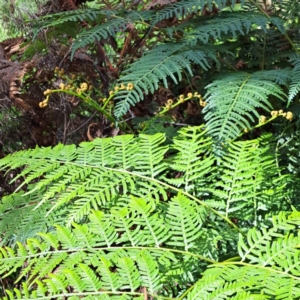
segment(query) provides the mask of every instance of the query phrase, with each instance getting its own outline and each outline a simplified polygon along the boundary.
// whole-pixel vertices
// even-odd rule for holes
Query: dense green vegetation
[[[27,34],[26,29],[25,22],[34,19],[38,16],[37,15],[38,11],[41,6],[47,2],[46,0],[30,1],[18,0],[10,1],[4,0],[0,0],[0,18],[1,22],[0,29],[0,41],[17,36],[23,34]]]
[[[38,97],[34,104],[24,96],[21,107],[1,108],[0,120],[9,120],[12,124],[1,131],[5,134],[4,157],[0,161],[3,177],[2,198],[0,204],[0,293],[3,299],[263,299],[300,299],[299,231],[300,135],[299,113],[300,71],[299,1],[255,1],[153,0],[146,1],[73,1],[68,8],[58,5],[61,1],[36,2],[36,11],[29,21],[24,19],[17,30],[27,35],[20,55],[14,54],[16,63],[30,61],[20,83],[19,93]],[[34,146],[9,138],[9,133],[20,129],[21,119],[31,114],[32,119],[40,114],[48,125],[38,124],[44,130]],[[57,138],[44,142],[54,131]],[[87,135],[75,136],[81,129]],[[78,127],[74,130],[68,125],[76,123]],[[12,5],[16,10],[22,1]]]

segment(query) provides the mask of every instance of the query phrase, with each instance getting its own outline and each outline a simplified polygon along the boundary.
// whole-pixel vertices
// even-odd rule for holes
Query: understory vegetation
[[[30,10],[24,1],[1,1],[1,20],[6,21],[0,45],[0,291],[1,299],[158,299],[162,300],[181,299],[300,299],[300,293],[300,167],[300,24],[300,2],[296,0],[241,1],[209,0],[85,1],[35,0]]]

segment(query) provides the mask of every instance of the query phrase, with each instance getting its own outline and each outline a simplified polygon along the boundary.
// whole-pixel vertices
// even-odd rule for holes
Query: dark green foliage
[[[135,90],[120,93],[116,98],[118,101],[116,105],[115,114],[118,118],[125,114],[130,107],[143,99],[143,93],[152,93],[157,89],[161,80],[167,88],[167,78],[170,77],[175,83],[182,78],[181,74],[184,68],[192,75],[192,65],[198,65],[205,70],[211,67],[211,61],[218,61],[217,54],[225,49],[222,43],[218,44],[212,42],[223,38],[228,39],[238,39],[240,35],[250,34],[258,25],[263,33],[267,33],[271,22],[281,33],[285,32],[283,21],[277,17],[270,18],[250,11],[227,12],[208,18],[198,14],[207,6],[210,10],[212,6],[212,1],[181,1],[156,12],[146,10],[138,13],[131,11],[107,11],[91,9],[79,10],[77,14],[73,12],[60,13],[49,19],[46,15],[44,24],[41,28],[49,26],[56,26],[70,21],[78,22],[78,20],[93,21],[97,20],[100,24],[95,26],[88,30],[84,30],[79,35],[72,48],[72,56],[77,49],[92,44],[96,40],[106,39],[110,36],[115,37],[118,32],[125,31],[128,24],[146,23],[149,27],[149,31],[161,21],[172,17],[183,18],[195,12],[196,16],[189,21],[173,27],[169,27],[164,30],[169,41],[148,51],[124,72],[120,82],[126,84],[130,82],[134,84]],[[174,34],[182,33],[182,37],[180,42],[174,40]],[[218,8],[224,7],[227,1],[217,1]],[[250,110],[254,111],[255,107],[251,106]],[[98,21],[99,16],[104,19]],[[234,5],[235,1],[230,4]]]

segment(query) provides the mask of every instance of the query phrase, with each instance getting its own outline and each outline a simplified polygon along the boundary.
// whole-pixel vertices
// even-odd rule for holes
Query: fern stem
[[[194,288],[197,283],[196,281],[196,283],[190,286],[178,299],[180,300],[184,299],[186,295],[190,293],[190,291],[194,289]]]
[[[217,55],[218,60],[227,66],[234,71],[238,71],[236,68],[223,59],[221,57],[219,53]]]
[[[270,272],[271,273],[275,273],[287,276],[295,280],[300,281],[300,277],[295,276],[286,272],[274,269],[274,267],[266,267],[264,266],[251,264],[243,262],[237,262],[226,261],[222,262],[218,262],[216,265],[216,266],[221,265],[221,266],[230,265],[236,265],[245,266],[250,268],[254,268],[266,270]]]
[[[143,179],[154,182],[162,186],[164,186],[180,194],[180,193],[184,195],[198,203],[206,208],[219,217],[224,220],[231,226],[244,236],[245,236],[245,233],[233,222],[226,216],[216,210],[204,202],[206,201],[202,201],[197,198],[189,193],[182,190],[166,183],[157,179],[138,174],[130,171],[111,168],[103,166],[106,170],[109,170],[115,172],[127,174]],[[99,167],[85,164],[80,164],[81,168],[83,166],[97,168]],[[44,203],[43,199],[35,209],[37,208]],[[72,162],[64,162],[73,165],[77,165],[76,163]],[[48,216],[53,210],[52,208],[47,214],[46,216]]]
[[[300,278],[287,273],[282,271],[276,270],[275,269],[271,267],[267,267],[256,265],[246,263],[242,262],[236,262],[227,260],[225,261],[220,263],[216,263],[216,266],[233,265],[239,265],[253,268],[262,269],[269,271],[271,273],[276,273],[287,276],[298,281],[300,280]],[[190,291],[194,289],[197,282],[194,284],[181,295],[178,299],[180,300],[184,299],[187,294],[191,292]]]
[[[210,263],[215,264],[220,263],[216,261],[205,257],[201,255],[194,253],[180,250],[168,248],[161,247],[157,247],[151,246],[153,247],[138,246],[132,247],[124,246],[122,247],[113,247],[107,248],[107,250],[112,248],[117,249],[139,249],[153,251],[153,250],[156,251],[164,251],[181,254],[184,255],[195,257],[202,260]],[[105,248],[101,248],[101,250],[105,250]]]
[[[104,108],[99,105],[98,103],[93,100],[75,92],[63,89],[58,89],[56,90],[51,90],[51,94],[54,93],[63,93],[77,97],[81,99],[86,103],[91,106],[95,109],[101,113],[110,121],[115,124],[116,124],[116,120],[110,114],[106,112]],[[120,126],[123,131],[124,129],[124,128]],[[104,104],[106,105],[109,101],[108,101]]]
[[[129,124],[128,125],[127,120],[131,120],[133,118],[129,118],[125,120],[124,119],[121,121],[117,123],[119,124],[124,123],[125,127],[123,127],[123,128],[125,132],[125,128],[129,128],[127,129],[132,133],[130,134],[135,134],[134,130],[133,130]]]
[[[274,116],[262,123],[260,123],[250,128],[249,128],[247,132],[243,132],[238,135],[237,138],[234,139],[229,142],[233,142],[237,139],[241,137],[246,133],[248,133],[253,130],[263,126],[267,124],[277,118],[281,116],[279,114],[278,116]]]
[[[92,253],[105,250],[107,251],[112,250],[120,250],[133,249],[155,251],[166,251],[194,257],[210,263],[213,264],[219,264],[219,262],[195,253],[185,251],[176,249],[160,247],[148,246],[150,247],[144,246],[111,246],[113,247],[85,248],[78,248],[62,250],[52,251],[46,251],[42,252],[42,254],[43,255],[48,255],[62,253],[73,253],[82,251],[83,252],[87,252]],[[25,258],[29,259],[31,258],[40,257],[41,253],[37,253],[30,255],[26,255]],[[18,256],[18,258],[23,258],[25,257],[23,256]],[[15,257],[11,257],[12,260],[15,260]],[[6,258],[7,261],[10,258]]]

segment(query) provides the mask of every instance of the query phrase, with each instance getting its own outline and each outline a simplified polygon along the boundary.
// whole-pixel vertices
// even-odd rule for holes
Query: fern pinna
[[[247,261],[252,262],[246,254],[240,263],[227,266],[225,261],[220,266],[216,262],[224,259],[224,253],[235,255],[247,248],[244,238],[246,222],[242,230],[232,221],[232,217],[244,224],[246,220],[250,230],[252,223],[263,219],[269,206],[270,208],[277,204],[288,208],[288,203],[285,205],[284,190],[281,188],[266,202],[266,194],[270,187],[262,184],[262,181],[278,180],[281,178],[276,168],[262,175],[261,181],[256,181],[250,177],[258,176],[258,171],[273,163],[274,157],[269,153],[264,139],[232,143],[228,156],[217,172],[212,172],[219,158],[214,156],[212,140],[202,126],[182,129],[169,147],[164,145],[164,134],[133,136],[132,135],[98,139],[88,143],[83,143],[79,147],[58,145],[55,148],[37,148],[8,156],[0,161],[2,168],[14,169],[24,167],[18,178],[24,178],[23,185],[29,185],[21,202],[10,196],[3,198],[1,207],[2,232],[6,233],[1,250],[0,268],[2,277],[14,276],[17,282],[23,282],[19,289],[6,291],[7,299],[48,299],[65,297],[73,299],[143,299],[147,295],[157,299],[169,299],[179,294],[179,299],[198,299],[199,293],[210,293],[211,296],[225,294],[232,295],[241,292],[239,297],[253,296],[259,293],[258,289],[246,292],[250,282],[235,282]],[[277,280],[278,272],[270,273],[267,265],[249,265],[251,272],[259,272],[262,267],[269,274],[266,281]],[[18,224],[24,224],[22,239],[14,234],[17,225],[9,221],[18,218]],[[248,187],[252,179],[254,193],[243,197],[243,187]],[[27,217],[36,210],[41,214],[38,222]],[[270,226],[270,233],[281,243],[285,235],[276,235]],[[226,193],[228,182],[240,181],[238,185],[233,184],[230,193]],[[264,247],[271,247],[271,244],[260,245],[259,251],[268,251]],[[223,275],[219,275],[220,266],[226,265]],[[232,195],[238,195],[233,200],[240,214],[234,208]],[[245,163],[251,162],[251,168],[245,169]],[[237,173],[231,170],[243,168],[243,172]],[[235,268],[233,277],[225,277]],[[201,279],[202,271],[211,266]],[[265,295],[273,295],[274,291],[266,291]],[[242,211],[249,220],[242,219]],[[292,280],[288,271],[286,280]],[[24,208],[31,205],[31,209],[26,211]],[[218,276],[222,276],[223,287]],[[214,275],[208,275],[215,269]],[[297,284],[291,283],[291,289]],[[256,234],[260,236],[259,228]],[[269,234],[266,228],[264,234]]]

